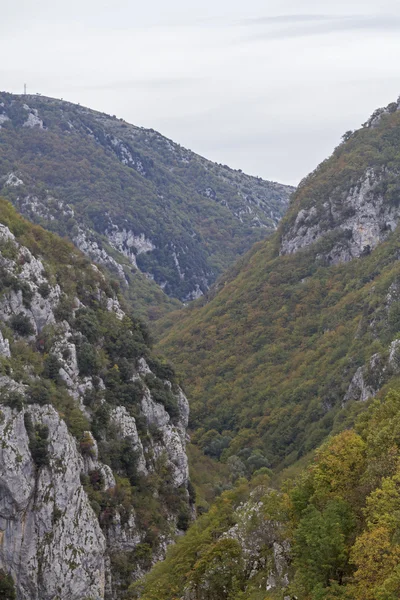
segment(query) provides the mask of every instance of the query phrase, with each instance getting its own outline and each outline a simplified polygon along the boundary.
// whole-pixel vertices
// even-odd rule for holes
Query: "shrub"
[[[91,344],[86,342],[77,347],[77,358],[79,370],[80,374],[84,376],[89,375],[95,375],[99,373],[101,366],[100,359],[97,352],[95,347]]]
[[[10,324],[13,330],[18,334],[22,336],[30,336],[34,334],[34,329],[30,320],[25,314],[21,312],[12,316],[10,320]]]
[[[89,431],[85,431],[80,442],[80,449],[82,454],[85,455],[94,457],[95,455],[95,444],[92,436]]]
[[[46,282],[42,282],[38,287],[38,291],[40,295],[44,298],[46,298],[49,296],[51,289],[48,283]]]
[[[16,593],[15,589],[14,582],[10,574],[6,574],[4,570],[0,569],[0,598],[3,600],[16,600]]]
[[[54,314],[57,321],[66,321],[71,322],[73,315],[73,306],[71,301],[68,297],[63,297],[57,306],[54,310]]]
[[[45,381],[35,381],[29,388],[27,392],[27,397],[28,403],[32,404],[36,404],[43,405],[51,403],[52,394],[51,387],[49,383]]]
[[[23,395],[18,392],[14,391],[11,391],[6,394],[5,395],[2,399],[3,404],[10,407],[12,409],[16,409],[18,412],[22,410],[23,406]]]
[[[22,292],[23,302],[23,303],[26,308],[30,308],[32,299],[34,295],[34,293],[27,282],[24,281],[19,283],[20,288]]]
[[[81,332],[85,336],[89,342],[93,343],[97,341],[101,333],[100,330],[100,326],[97,319],[96,314],[93,310],[87,309],[79,309],[76,313],[74,328]]]
[[[31,417],[29,413],[25,413],[24,417],[24,421],[29,440],[29,448],[37,470],[44,466],[49,464],[48,440],[49,430],[47,425],[39,424],[33,425]]]
[[[61,378],[60,379],[59,371],[61,367],[61,364],[58,359],[56,355],[51,354],[44,360],[44,367],[43,374],[45,378],[51,379],[59,383]]]

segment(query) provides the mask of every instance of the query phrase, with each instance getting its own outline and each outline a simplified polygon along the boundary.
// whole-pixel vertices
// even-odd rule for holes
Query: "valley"
[[[114,117],[51,98],[0,93],[0,103],[0,291],[0,591],[7,600],[134,600],[396,600],[400,593],[400,566],[398,541],[400,422],[400,239],[400,102],[394,102],[374,113],[359,130],[346,133],[338,147],[296,189],[243,174],[208,161],[151,130],[136,127]]]

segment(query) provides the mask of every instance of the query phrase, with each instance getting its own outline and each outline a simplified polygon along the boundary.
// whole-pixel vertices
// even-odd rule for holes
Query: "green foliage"
[[[7,406],[20,412],[22,410],[24,403],[24,398],[22,394],[18,392],[14,391],[9,391],[5,393],[2,390],[1,398],[1,402]]]
[[[243,259],[237,270],[226,277],[225,285],[202,307],[189,307],[168,320],[169,329],[165,330],[158,347],[179,365],[191,403],[191,427],[196,431],[194,440],[202,446],[200,431],[214,437],[216,447],[205,444],[205,450],[226,460],[229,455],[236,455],[245,448],[261,451],[266,460],[266,465],[280,468],[288,466],[318,446],[331,431],[339,431],[346,422],[351,423],[363,406],[342,403],[357,368],[367,363],[372,355],[379,353],[381,357],[375,368],[366,370],[366,380],[378,389],[390,381],[394,371],[378,368],[387,358],[387,347],[397,336],[397,301],[388,310],[386,298],[392,285],[396,291],[400,277],[400,266],[397,258],[400,234],[397,230],[368,256],[337,266],[322,266],[316,259],[320,249],[313,247],[293,255],[276,257],[275,252],[277,238],[257,247]],[[225,445],[231,436],[227,451],[217,445]]]
[[[78,346],[77,351],[77,359],[80,375],[84,376],[93,375],[98,375],[100,371],[101,367],[101,361],[95,346],[87,342],[84,342]]]
[[[97,318],[96,313],[93,309],[85,309],[87,308],[76,311],[75,315],[74,328],[82,333],[87,339],[90,343],[94,343],[98,341],[101,332],[100,329],[100,325]]]
[[[28,403],[41,405],[50,404],[52,400],[52,388],[50,382],[43,380],[32,382],[29,388],[26,395]]]
[[[157,564],[145,581],[132,586],[132,597],[147,600],[171,600],[181,596],[183,589],[190,587],[197,597],[206,599],[233,598],[235,593],[240,591],[244,581],[244,575],[241,549],[237,541],[219,539],[220,535],[236,522],[235,511],[249,492],[248,483],[241,481],[235,489],[223,494],[208,513],[200,517],[189,529],[186,535],[178,540],[177,544],[169,549],[166,561]]]
[[[49,354],[44,361],[43,376],[47,378],[55,381],[60,383],[59,371],[61,367],[61,364],[58,358],[53,354]]]
[[[48,439],[49,431],[47,426],[39,423],[34,425],[30,414],[26,412],[24,415],[24,421],[29,440],[29,448],[37,470],[49,464]]]
[[[48,298],[48,297],[50,294],[50,288],[47,282],[42,282],[38,287],[38,291],[43,298]]]
[[[357,421],[357,431],[350,429],[330,438],[315,454],[314,458],[294,482],[291,476],[283,483],[283,491],[273,491],[268,479],[256,474],[250,483],[240,480],[234,489],[224,493],[216,500],[208,513],[201,516],[168,552],[166,560],[155,566],[147,577],[131,587],[132,598],[146,600],[175,600],[183,596],[185,590],[200,600],[226,598],[237,600],[281,600],[282,596],[307,600],[396,600],[400,589],[400,539],[399,526],[400,504],[400,392],[390,392],[383,401],[375,401]],[[265,583],[273,568],[267,544],[261,550],[263,558],[257,560],[257,569],[251,572],[243,567],[243,560],[253,548],[253,540],[264,534],[266,542],[273,523],[277,525],[283,539],[291,545],[287,559],[290,585],[265,593]],[[253,518],[245,520],[246,529],[240,516],[244,505]],[[233,529],[240,535],[234,540],[224,534]]]
[[[20,312],[20,313],[13,315],[9,321],[10,325],[14,331],[18,334],[22,336],[30,336],[34,334],[34,329],[30,320],[24,313]]]
[[[0,570],[0,597],[4,600],[16,600],[16,593],[15,589],[14,582],[10,574],[5,574],[4,570]]]
[[[297,585],[314,600],[316,591],[330,586],[333,581],[341,585],[346,574],[352,570],[349,564],[349,541],[355,529],[355,520],[349,505],[342,500],[330,500],[321,512],[312,504],[307,507],[296,530],[294,540],[294,566],[297,572]]]

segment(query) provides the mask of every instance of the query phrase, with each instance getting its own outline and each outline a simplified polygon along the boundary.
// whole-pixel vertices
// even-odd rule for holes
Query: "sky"
[[[345,131],[358,128],[375,109],[396,100],[400,94],[400,0],[394,0],[218,0],[55,0],[0,0],[0,90],[21,94],[26,82],[28,91],[71,101],[120,117],[136,125],[155,129],[184,146],[210,159],[264,178],[295,185],[331,153]]]

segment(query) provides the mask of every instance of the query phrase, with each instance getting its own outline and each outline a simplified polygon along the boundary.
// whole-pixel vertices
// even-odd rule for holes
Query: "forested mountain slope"
[[[131,597],[146,600],[396,600],[400,597],[400,548],[399,541],[400,485],[400,262],[399,206],[400,115],[398,102],[374,114],[361,131],[346,135],[343,145],[300,185],[288,214],[274,238],[255,247],[215,288],[203,306],[188,307],[178,325],[172,314],[162,326],[173,325],[160,344],[181,360],[195,398],[193,424],[197,430],[192,438],[211,456],[221,457],[230,470],[233,487],[220,496],[207,514],[201,516],[145,579],[131,586]]]
[[[0,201],[0,598],[12,598],[15,586],[18,600],[93,599],[123,599],[130,583],[160,559],[177,532],[187,528],[192,512],[193,497],[185,451],[188,404],[172,368],[152,354],[147,328],[120,306],[117,288],[73,245],[21,218],[7,201]]]
[[[293,188],[246,175],[209,161],[174,143],[156,132],[131,125],[120,119],[66,102],[39,96],[17,96],[0,92],[0,192],[14,203],[25,216],[51,230],[68,237],[93,260],[104,265],[134,289],[126,294],[133,303],[154,318],[174,306],[166,295],[186,301],[197,297],[206,291],[216,278],[255,242],[262,239],[275,230],[288,205],[288,199]]]
[[[347,430],[332,438],[317,451],[314,460],[295,480],[287,479],[280,490],[275,487],[266,469],[260,469],[250,481],[239,479],[231,491],[224,492],[209,512],[201,517],[177,543],[169,549],[166,561],[158,564],[144,581],[131,587],[131,597],[147,600],[318,600],[397,600],[400,596],[400,554],[399,531],[400,491],[400,394],[391,391],[382,403],[376,400],[358,420],[354,429]]]
[[[342,428],[347,419],[362,408],[362,403],[396,378],[400,371],[400,270],[399,253],[400,233],[397,227],[400,214],[400,117],[399,103],[393,103],[386,109],[377,111],[361,130],[347,134],[343,142],[326,161],[299,186],[286,216],[273,238],[255,246],[217,286],[203,306],[188,307],[178,317],[167,318],[160,346],[182,369],[192,401],[192,427],[197,430],[193,438],[209,455],[231,460],[248,474],[261,465],[279,467],[292,463],[318,445],[330,432]]]

